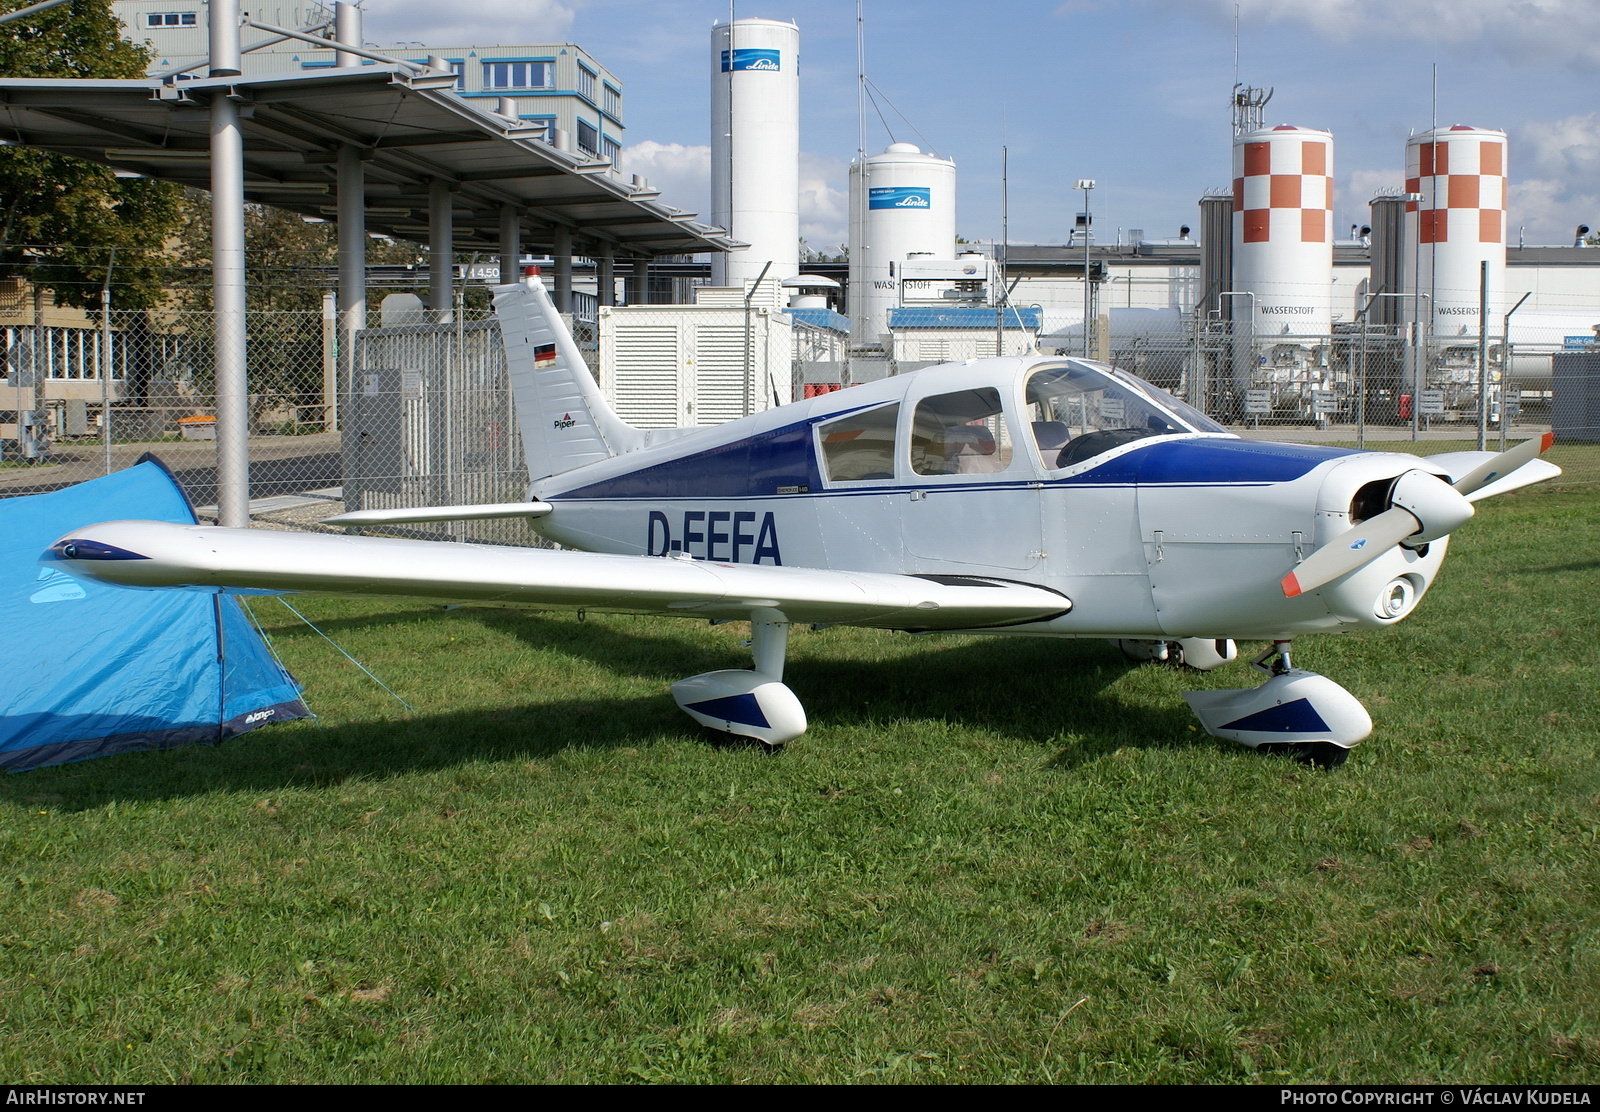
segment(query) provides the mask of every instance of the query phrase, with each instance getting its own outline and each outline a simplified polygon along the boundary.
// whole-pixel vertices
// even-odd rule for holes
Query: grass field
[[[1242,663],[1205,675],[1127,663],[1106,644],[912,637],[844,629],[795,634],[787,679],[810,709],[812,731],[779,756],[707,746],[666,694],[674,678],[746,662],[741,627],[615,617],[566,618],[370,601],[308,600],[302,609],[417,708],[409,714],[270,599],[253,604],[321,720],[264,729],[225,746],[114,757],[0,779],[0,1075],[10,1082],[530,1081],[1593,1082],[1600,1073],[1600,556],[1600,518],[1592,481],[1492,499],[1459,534],[1438,584],[1414,617],[1391,631],[1297,641],[1296,664],[1329,674],[1370,706],[1377,728],[1343,768],[1322,773],[1197,732],[1181,690],[1255,685]],[[1595,449],[1560,448],[1578,471],[1595,471]]]

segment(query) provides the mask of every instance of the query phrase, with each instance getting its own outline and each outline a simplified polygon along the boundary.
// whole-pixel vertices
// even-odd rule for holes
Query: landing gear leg
[[[735,739],[750,739],[774,750],[804,733],[808,725],[803,707],[782,680],[790,624],[782,612],[762,607],[751,613],[751,646],[754,668],[715,671],[676,682],[671,689],[675,701],[690,717],[716,734]]]
[[[1212,670],[1234,659],[1238,655],[1233,640],[1205,638],[1187,638],[1172,641],[1143,639],[1112,639],[1111,643],[1119,649],[1127,659],[1138,663],[1159,662],[1183,666],[1200,671]]]
[[[1252,660],[1252,666],[1270,677],[1255,689],[1186,692],[1184,697],[1209,733],[1265,752],[1286,754],[1306,763],[1328,768],[1343,763],[1352,747],[1371,733],[1371,719],[1356,697],[1326,677],[1292,667],[1289,638],[1275,639],[1271,646]]]
[[[1287,675],[1292,669],[1290,653],[1292,643],[1290,639],[1273,640],[1268,647],[1251,660],[1251,667],[1269,676]]]

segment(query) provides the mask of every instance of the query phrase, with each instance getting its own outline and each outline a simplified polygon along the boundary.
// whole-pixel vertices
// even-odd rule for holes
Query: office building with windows
[[[458,75],[457,93],[465,98],[488,98],[483,107],[493,112],[499,97],[514,99],[519,117],[533,124],[545,124],[553,142],[556,128],[570,138],[571,149],[615,165],[623,134],[622,81],[575,44],[438,45],[413,43],[367,44],[367,49],[406,61],[423,64],[430,57],[442,57]],[[152,77],[188,71],[202,76],[208,48],[207,8],[203,0],[112,0],[112,7],[131,41],[148,43],[153,53],[150,70]],[[334,51],[289,39],[242,55],[242,70],[249,75],[305,69],[325,69],[334,66]],[[264,23],[299,30],[332,24],[332,8],[310,0],[269,2],[250,7],[252,16]],[[266,32],[245,28],[242,46],[272,38]]]

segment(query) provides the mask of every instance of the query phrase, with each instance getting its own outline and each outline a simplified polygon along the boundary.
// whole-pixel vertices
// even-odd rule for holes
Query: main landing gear
[[[749,739],[774,750],[805,732],[808,723],[802,704],[782,680],[790,622],[777,610],[757,609],[751,615],[751,644],[754,669],[730,669],[710,672],[676,682],[670,687],[674,700],[690,717],[713,732],[734,740]]]
[[[1291,666],[1289,639],[1276,640],[1250,663],[1270,678],[1254,689],[1185,692],[1184,697],[1209,733],[1265,752],[1287,754],[1302,762],[1326,768],[1343,764],[1351,748],[1371,733],[1372,722],[1364,707],[1353,695],[1326,677]]]

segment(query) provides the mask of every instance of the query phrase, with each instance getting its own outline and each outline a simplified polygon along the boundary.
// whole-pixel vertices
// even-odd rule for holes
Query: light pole
[[[1095,181],[1091,179],[1079,179],[1074,187],[1084,192],[1084,210],[1079,221],[1083,240],[1084,260],[1083,269],[1084,295],[1083,336],[1083,354],[1086,359],[1091,356],[1091,316],[1090,233],[1092,218],[1090,211],[1090,192],[1095,186]]]
[[[1512,371],[1512,347],[1509,340],[1509,321],[1511,317],[1531,295],[1532,291],[1525,293],[1511,309],[1503,315],[1502,332],[1501,366],[1499,392],[1500,424],[1499,450],[1504,452],[1507,435],[1508,413],[1505,401],[1507,387],[1510,383]],[[1520,409],[1520,390],[1519,392],[1519,411]]]
[[[1411,325],[1412,384],[1411,402],[1412,442],[1418,441],[1420,423],[1419,412],[1422,377],[1421,362],[1420,274],[1421,204],[1424,198],[1420,192],[1402,193],[1402,201],[1415,207],[1416,218],[1415,223],[1412,281],[1413,287],[1413,311]]]

